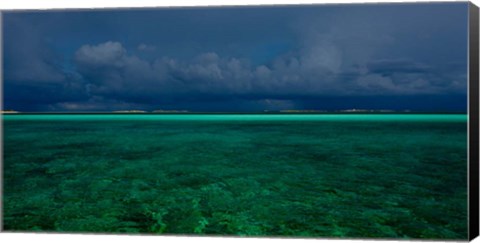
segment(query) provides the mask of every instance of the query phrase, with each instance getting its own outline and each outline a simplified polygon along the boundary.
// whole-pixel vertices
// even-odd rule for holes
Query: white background
[[[264,4],[290,4],[313,3],[344,3],[389,2],[427,2],[429,1],[395,0],[328,0],[324,1],[312,0],[246,0],[168,0],[161,1],[147,0],[81,0],[77,1],[67,0],[0,0],[0,10],[9,9],[53,9],[76,8],[94,8],[117,7],[147,7],[170,6],[187,6],[244,5],[251,4],[255,5]],[[59,242],[78,243],[108,242],[122,243],[129,242],[147,243],[154,242],[188,242],[205,243],[209,242],[216,243],[222,242],[233,243],[306,243],[310,242],[327,243],[353,243],[357,242],[374,243],[381,243],[394,242],[396,241],[366,240],[337,240],[315,239],[290,239],[278,238],[274,239],[270,238],[237,238],[215,237],[200,237],[146,236],[118,235],[93,235],[49,234],[15,233],[0,233],[0,242],[50,242],[54,243]],[[478,6],[480,6],[480,0],[471,0]],[[473,242],[480,243],[480,237]],[[446,2],[443,0],[437,0],[434,2]],[[420,241],[408,241],[411,242],[422,242]]]

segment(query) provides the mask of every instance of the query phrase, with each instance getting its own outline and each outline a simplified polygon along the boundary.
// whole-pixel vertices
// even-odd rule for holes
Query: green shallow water
[[[307,115],[303,114],[273,115],[180,114],[176,115],[147,114],[83,115],[7,115],[2,117],[4,126],[3,195],[4,230],[11,231],[85,232],[172,234],[326,237],[467,239],[467,115],[366,115],[362,114],[336,115]]]
[[[4,116],[4,120],[52,120],[56,121],[61,120],[135,120],[137,121],[142,120],[165,121],[169,120],[184,121],[274,121],[408,121],[451,122],[463,122],[467,121],[467,115],[459,114],[371,114],[367,115],[363,114],[75,114],[71,115],[59,114],[23,114],[19,115],[10,115]]]

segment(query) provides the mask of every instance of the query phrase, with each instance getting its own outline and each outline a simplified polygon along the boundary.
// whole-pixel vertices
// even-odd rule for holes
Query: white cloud
[[[126,49],[118,42],[114,42],[111,41],[97,45],[85,45],[80,48],[75,54],[75,60],[83,64],[89,65],[102,66],[102,65],[109,66],[113,66],[120,67],[124,65],[123,60],[126,54]]]
[[[110,97],[117,97],[127,99],[159,99],[164,96],[208,94],[215,95],[260,95],[265,99],[274,99],[279,96],[309,95],[314,96],[323,95],[414,94],[424,94],[441,93],[454,85],[458,90],[459,82],[436,85],[431,76],[426,75],[422,72],[431,66],[425,64],[411,62],[407,60],[383,60],[373,63],[359,63],[355,66],[344,66],[342,61],[343,55],[342,47],[333,42],[331,37],[318,35],[307,42],[313,45],[304,45],[299,51],[293,51],[279,56],[268,66],[264,65],[252,66],[248,60],[231,57],[222,57],[214,52],[202,53],[189,60],[182,60],[161,56],[151,62],[129,53],[120,43],[111,41],[96,45],[83,45],[76,53],[75,58],[79,72],[87,81],[89,94]]]

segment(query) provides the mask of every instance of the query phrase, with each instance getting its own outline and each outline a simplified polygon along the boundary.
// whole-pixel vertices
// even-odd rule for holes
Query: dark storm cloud
[[[334,109],[338,99],[344,99],[352,107],[358,106],[360,97],[373,97],[364,101],[366,106],[380,100],[388,101],[389,96],[406,97],[442,97],[455,103],[444,108],[464,110],[466,104],[466,3],[449,4],[423,4],[301,7],[287,8],[172,9],[168,10],[31,13],[5,13],[5,55],[5,104],[15,109],[30,110],[104,110],[127,109],[187,109],[211,111],[222,110],[242,111],[313,108]],[[416,102],[408,102],[413,110],[426,106],[420,98],[415,98]],[[465,99],[451,98],[459,95]],[[334,99],[321,97],[339,97]]]
[[[430,67],[428,65],[408,60],[377,60],[371,62],[367,64],[367,68],[374,73],[379,73],[386,76],[390,76],[395,73],[425,73],[430,71]]]
[[[6,47],[10,46],[7,44],[12,44],[10,48],[4,48],[5,74],[5,80],[22,80],[32,82],[46,82],[50,83],[63,81],[65,77],[58,66],[60,61],[57,55],[49,49],[44,47],[45,42],[42,42],[40,31],[20,18],[16,18],[16,16],[11,19],[11,21],[4,25],[5,34],[14,33],[13,38],[6,37]]]

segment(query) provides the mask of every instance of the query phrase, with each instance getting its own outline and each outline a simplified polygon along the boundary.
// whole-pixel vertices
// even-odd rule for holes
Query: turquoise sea
[[[28,231],[165,234],[346,238],[384,238],[467,239],[467,115],[449,114],[167,114],[53,114],[34,115],[3,115],[3,226],[5,231]]]

